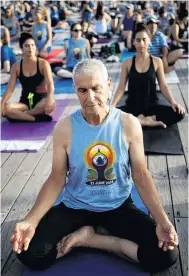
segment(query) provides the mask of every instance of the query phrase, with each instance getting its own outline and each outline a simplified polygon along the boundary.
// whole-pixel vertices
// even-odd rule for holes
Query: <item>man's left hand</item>
[[[184,114],[185,113],[185,109],[182,107],[183,106],[177,103],[174,103],[170,106],[172,106],[172,108],[174,111],[179,113],[180,114]]]
[[[172,250],[174,249],[174,247],[178,246],[178,236],[176,232],[174,227],[170,221],[167,221],[161,224],[157,224],[156,229],[156,234],[158,238],[158,247],[163,249],[163,251]]]
[[[52,112],[55,108],[55,101],[52,96],[48,97],[47,97],[45,105],[45,113],[48,114],[52,113]]]

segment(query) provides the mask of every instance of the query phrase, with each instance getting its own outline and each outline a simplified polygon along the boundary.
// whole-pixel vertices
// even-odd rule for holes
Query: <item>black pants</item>
[[[109,231],[111,235],[130,240],[139,245],[137,255],[141,266],[145,271],[155,272],[163,270],[169,267],[175,263],[178,257],[178,249],[176,248],[172,251],[168,251],[164,252],[163,250],[158,248],[158,242],[155,230],[155,223],[150,217],[140,210],[135,207],[130,196],[119,208],[110,211],[102,212],[93,212],[85,210],[77,210],[68,208],[62,203],[54,207],[46,214],[37,227],[35,235],[31,242],[28,250],[21,253],[22,254],[17,255],[20,261],[31,269],[34,270],[41,270],[50,267],[55,262],[57,253],[56,248],[57,243],[65,236],[83,226],[90,225],[94,227],[100,225]]]
[[[136,110],[134,106],[131,106],[128,105],[124,106],[118,107],[119,110],[120,108],[123,112],[130,113],[137,117],[138,115],[142,114],[145,116],[149,116],[156,115],[156,119],[157,121],[161,121],[167,125],[171,125],[176,123],[180,121],[184,118],[185,115],[184,114],[180,114],[177,112],[173,112],[175,111],[171,108],[173,107],[162,105],[157,105],[151,106],[147,109],[143,111]]]

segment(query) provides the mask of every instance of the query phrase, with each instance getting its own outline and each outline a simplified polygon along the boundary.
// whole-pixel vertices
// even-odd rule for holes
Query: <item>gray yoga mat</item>
[[[183,149],[178,128],[176,124],[169,126],[165,129],[161,128],[156,129],[154,128],[143,129],[143,133],[144,147],[145,153],[164,154],[182,155],[183,153]]]

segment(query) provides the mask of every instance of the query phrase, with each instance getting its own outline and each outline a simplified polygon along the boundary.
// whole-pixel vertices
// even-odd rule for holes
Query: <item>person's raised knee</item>
[[[19,254],[17,254],[17,257],[21,263],[22,263],[30,269],[33,270],[43,270],[49,268],[55,262],[57,253],[56,254],[56,250],[52,250],[47,253],[48,254],[42,255],[35,253],[37,252],[33,253],[32,250],[26,250],[28,251],[23,251]]]
[[[179,255],[177,246],[174,249],[174,250],[163,251],[162,249],[156,247],[153,251],[150,251],[146,252],[146,250],[140,250],[139,248],[138,254],[138,258],[142,268],[146,271],[152,273],[157,273],[167,269],[176,263],[177,260]]]

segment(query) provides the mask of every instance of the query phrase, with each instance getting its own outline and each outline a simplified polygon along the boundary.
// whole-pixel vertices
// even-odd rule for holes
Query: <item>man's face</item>
[[[74,83],[75,83],[76,92],[83,110],[86,115],[98,115],[105,110],[107,105],[108,95],[111,83],[111,79],[105,80],[104,79],[101,73],[102,72],[95,72],[92,74],[79,74],[75,75]]]
[[[154,35],[156,32],[158,28],[158,24],[153,22],[151,22],[147,24],[147,26],[149,29],[151,34]]]

